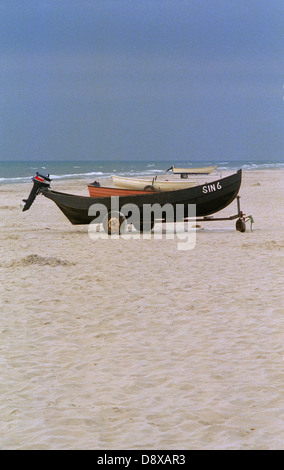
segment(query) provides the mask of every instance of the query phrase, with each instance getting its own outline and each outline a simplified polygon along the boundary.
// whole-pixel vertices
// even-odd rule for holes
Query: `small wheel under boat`
[[[125,216],[121,213],[117,211],[113,211],[108,213],[105,217],[103,221],[103,227],[106,233],[110,235],[117,235],[122,234],[126,231],[126,227],[127,225]]]
[[[143,190],[146,191],[154,191],[154,187],[151,185],[146,185]]]
[[[241,232],[245,232],[246,230],[246,224],[244,220],[239,218],[236,222],[236,230]]]
[[[188,174],[184,173],[182,173],[181,176],[182,179],[187,179],[188,178]]]

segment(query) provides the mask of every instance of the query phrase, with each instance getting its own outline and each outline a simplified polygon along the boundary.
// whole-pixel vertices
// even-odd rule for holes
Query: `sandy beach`
[[[196,449],[283,449],[284,436],[283,363],[283,251],[284,243],[283,204],[284,170],[244,171],[240,194],[242,210],[254,218],[253,232],[248,222],[246,233],[236,232],[234,220],[201,224],[197,231],[196,248],[188,251],[177,250],[177,239],[90,240],[87,226],[72,226],[52,201],[39,196],[28,213],[20,210],[21,199],[29,195],[31,184],[0,185],[0,349],[0,449]],[[53,189],[88,195],[86,180],[52,182]],[[225,217],[236,213],[236,201],[222,212]]]

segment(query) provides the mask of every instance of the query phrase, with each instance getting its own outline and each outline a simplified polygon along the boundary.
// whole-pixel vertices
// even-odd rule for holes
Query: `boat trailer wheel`
[[[117,211],[110,211],[105,217],[103,221],[103,227],[106,233],[110,235],[116,235],[124,233],[126,229],[126,220],[125,216],[121,213]]]
[[[239,218],[236,222],[236,230],[241,232],[245,232],[246,230],[246,224],[244,219]]]

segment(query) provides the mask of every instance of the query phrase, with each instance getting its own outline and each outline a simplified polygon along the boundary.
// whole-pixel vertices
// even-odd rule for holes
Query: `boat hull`
[[[133,178],[129,178],[116,176],[112,176],[112,180],[114,185],[118,188],[124,189],[143,190],[146,188],[151,189],[151,188],[156,191],[171,191],[189,188],[195,186],[195,182],[190,181],[188,182],[176,181],[158,180],[154,179],[152,180]]]
[[[177,205],[184,204],[184,210],[183,219],[189,216],[188,209],[189,204],[196,204],[196,217],[202,217],[211,215],[227,207],[236,197],[240,189],[242,174],[241,169],[238,172],[230,176],[206,184],[180,190],[163,192],[157,192],[142,194],[122,196],[118,198],[118,209],[120,210],[127,204],[135,204],[141,212],[145,204],[151,205],[158,204],[162,206],[166,204],[172,204],[174,208],[174,221],[179,221],[177,213]],[[89,215],[90,207],[97,203],[103,205],[109,212],[112,208],[113,197],[92,198],[92,197],[79,196],[62,193],[48,189],[43,189],[42,194],[47,198],[52,200],[59,208],[73,225],[89,224],[95,219],[94,215]]]
[[[204,175],[213,173],[217,166],[212,166],[197,168],[175,168],[174,166],[171,168],[174,174],[194,175],[198,174],[202,174]]]
[[[108,197],[115,196],[119,196],[119,197],[123,196],[144,194],[155,193],[155,191],[146,191],[134,189],[133,190],[129,189],[126,189],[111,187],[96,186],[88,185],[88,188],[90,197],[95,198]]]

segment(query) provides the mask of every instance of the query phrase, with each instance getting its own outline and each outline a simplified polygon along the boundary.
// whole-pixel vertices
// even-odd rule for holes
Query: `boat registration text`
[[[222,189],[220,182],[205,185],[202,187],[202,191],[204,194],[216,191]]]

